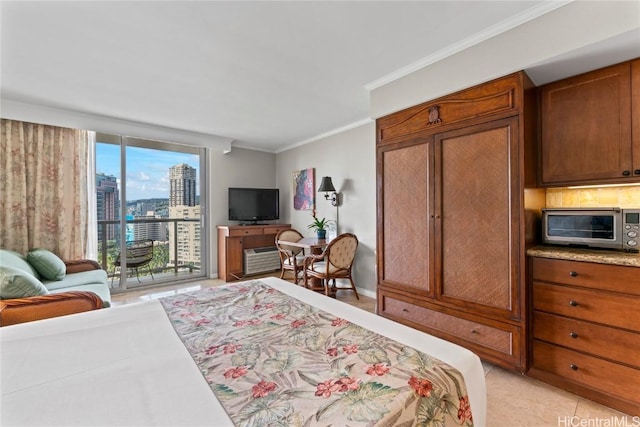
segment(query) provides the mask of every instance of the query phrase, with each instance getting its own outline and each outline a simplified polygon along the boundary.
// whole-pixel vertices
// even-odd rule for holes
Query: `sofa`
[[[25,255],[6,249],[0,249],[0,326],[7,326],[12,324],[81,312],[111,306],[111,300],[107,274],[96,261],[89,260],[63,261],[51,252],[44,249],[33,249]]]

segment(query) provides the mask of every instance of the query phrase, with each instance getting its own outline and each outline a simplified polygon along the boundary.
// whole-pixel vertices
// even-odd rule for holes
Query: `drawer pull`
[[[578,275],[579,274],[575,271],[570,271],[569,274],[571,277],[577,277]]]
[[[476,329],[472,329],[471,332],[473,334],[479,334],[479,333]]]
[[[576,338],[578,337],[578,334],[572,331],[572,332],[569,333],[569,335],[570,337],[575,339]]]
[[[409,312],[409,310],[405,308],[403,308],[402,311],[405,312]]]
[[[569,305],[574,307],[578,306],[578,302],[574,301],[575,300],[570,300],[569,303]]]
[[[575,371],[579,370],[578,369],[577,365],[573,364],[571,364],[569,365],[570,369],[571,369]]]

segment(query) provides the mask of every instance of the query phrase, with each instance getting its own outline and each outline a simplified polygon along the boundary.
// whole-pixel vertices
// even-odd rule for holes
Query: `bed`
[[[8,327],[0,329],[1,426],[151,426],[299,425],[406,425],[404,420],[427,416],[416,412],[417,405],[435,397],[440,380],[445,377],[454,386],[446,403],[453,415],[446,423],[485,426],[486,414],[486,393],[483,368],[478,357],[466,349],[276,278],[265,278],[144,302]],[[419,375],[389,361],[389,351],[409,362],[419,360],[439,371],[427,388]],[[313,416],[305,418],[301,409],[314,400]],[[315,330],[316,320],[332,330],[323,335]],[[386,379],[404,382],[402,387],[385,384]],[[367,391],[367,401],[352,401]],[[332,373],[320,374],[323,362]],[[359,337],[360,349],[348,343]],[[251,417],[246,414],[251,401]],[[259,345],[266,338],[270,345]],[[229,309],[222,311],[223,300]]]

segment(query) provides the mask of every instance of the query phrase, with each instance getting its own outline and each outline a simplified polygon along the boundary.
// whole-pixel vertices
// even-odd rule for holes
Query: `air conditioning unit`
[[[244,250],[244,275],[251,275],[278,270],[281,268],[280,259],[277,248],[275,247],[266,247],[262,248],[248,249]]]

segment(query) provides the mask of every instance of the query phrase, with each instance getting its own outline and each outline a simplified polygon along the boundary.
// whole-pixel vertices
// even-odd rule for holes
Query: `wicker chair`
[[[284,279],[285,272],[290,271],[293,273],[293,282],[297,284],[302,278],[302,272],[304,268],[304,249],[297,247],[284,245],[277,242],[282,241],[286,241],[295,242],[303,238],[302,234],[293,229],[288,229],[286,230],[282,230],[275,236],[275,244],[279,253],[281,265],[281,271],[280,278]]]
[[[325,248],[321,254],[315,255],[310,255],[306,257],[304,273],[303,277],[305,286],[317,291],[324,291],[325,295],[330,296],[335,296],[335,291],[340,289],[349,290],[353,290],[357,299],[359,298],[352,276],[352,268],[358,244],[358,239],[354,234],[348,233],[344,233],[332,240]],[[336,287],[336,279],[349,279],[351,287]],[[310,278],[318,279],[322,284],[322,288],[313,288],[309,283]]]

